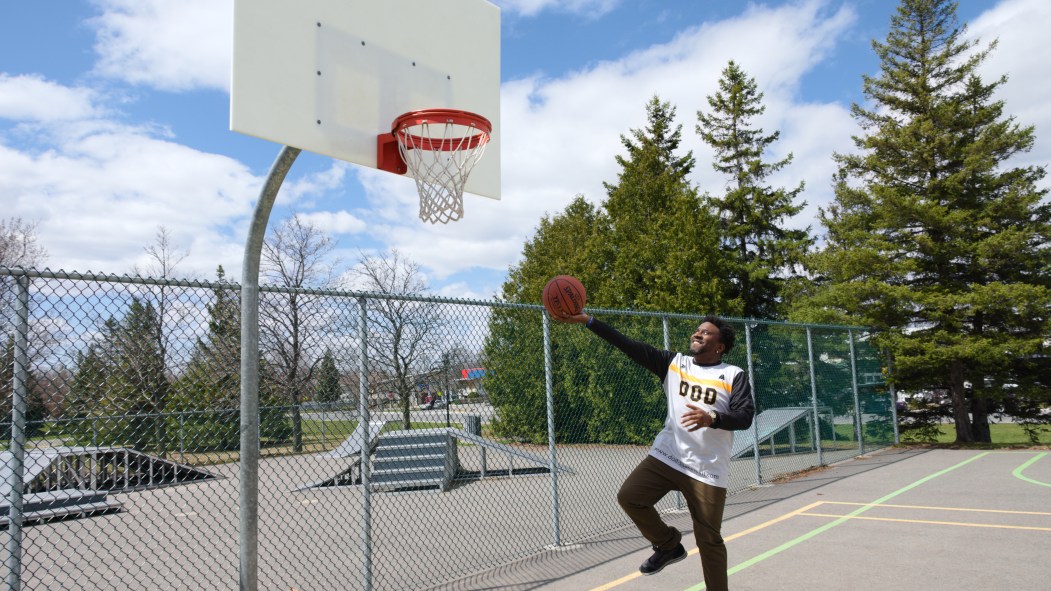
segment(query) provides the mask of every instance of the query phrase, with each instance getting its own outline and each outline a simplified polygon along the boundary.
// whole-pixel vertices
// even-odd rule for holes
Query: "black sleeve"
[[[746,373],[742,371],[737,374],[733,381],[729,403],[729,412],[719,413],[717,422],[713,428],[728,430],[741,430],[749,428],[752,424],[755,411],[750,384]]]
[[[631,339],[593,316],[588,325],[590,330],[624,353],[631,359],[639,365],[655,374],[663,381],[667,374],[670,362],[675,356],[674,352],[658,349],[646,343]]]

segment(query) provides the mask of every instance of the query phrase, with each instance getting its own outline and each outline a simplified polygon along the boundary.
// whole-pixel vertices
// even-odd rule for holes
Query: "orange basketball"
[[[550,315],[558,317],[579,314],[586,304],[586,291],[582,283],[573,276],[565,275],[560,275],[551,279],[545,286],[542,293],[542,303]]]

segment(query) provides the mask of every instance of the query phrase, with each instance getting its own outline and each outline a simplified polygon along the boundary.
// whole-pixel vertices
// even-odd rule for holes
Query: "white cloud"
[[[1028,164],[1046,166],[1051,162],[1051,86],[1047,82],[1049,72],[1046,55],[1046,27],[1051,21],[1051,4],[1043,0],[1006,0],[968,24],[968,32],[973,37],[978,37],[983,47],[996,40],[997,47],[981,67],[982,79],[988,83],[1006,74],[1009,80],[1000,90],[997,96],[1005,101],[1005,115],[1014,115],[1019,126],[1036,126],[1036,142],[1030,154],[1019,155],[1013,165]],[[1048,186],[1046,178],[1044,186]]]
[[[143,85],[164,90],[181,91],[203,88],[212,88],[229,91],[233,19],[232,0],[94,0],[102,13],[95,21],[98,30],[95,49],[99,56],[96,73],[137,85]]]
[[[496,4],[504,11],[519,14],[525,17],[533,17],[544,11],[548,11],[582,15],[591,18],[597,18],[611,11],[619,4],[621,0],[496,0]]]
[[[174,244],[208,245],[208,250],[198,252],[193,249],[184,269],[211,273],[217,261],[213,248],[223,250],[231,232],[230,223],[248,217],[259,183],[243,164],[224,156],[203,153],[170,141],[153,137],[136,128],[89,120],[40,131],[62,139],[41,154],[26,154],[0,145],[0,199],[14,215],[39,221],[38,232],[41,243],[46,245],[54,264],[66,269],[124,272],[144,263],[143,248],[153,242],[158,227],[163,225],[171,230]],[[220,260],[229,268],[240,262],[240,258]]]
[[[418,221],[418,196],[413,180],[335,162],[318,170],[294,168],[281,191],[279,206],[297,210],[337,237],[354,236],[339,246],[343,253],[394,247],[419,264],[444,295],[473,294],[487,299],[499,286],[465,285],[464,276],[475,268],[500,273],[519,261],[522,249],[545,213],[558,213],[579,193],[596,204],[604,198],[603,182],[616,182],[622,135],[645,125],[645,104],[654,94],[676,106],[683,129],[683,150],[693,150],[697,163],[693,180],[702,190],[718,190],[724,181],[710,169],[711,152],[694,134],[695,112],[715,89],[721,71],[731,58],[759,83],[768,110],[757,124],[782,133],[771,158],[793,152],[794,161],[772,184],[787,187],[806,180],[807,211],[791,224],[819,229],[815,210],[831,199],[832,152],[849,151],[855,127],[847,104],[803,102],[798,91],[807,73],[830,56],[857,24],[851,9],[814,0],[771,7],[752,3],[737,17],[685,27],[671,40],[572,72],[552,72],[504,82],[501,89],[502,201],[466,195],[464,220],[435,227]],[[185,146],[167,127],[130,125],[107,112],[106,96],[88,87],[60,85],[35,75],[0,75],[0,115],[21,125],[5,135],[35,136],[33,151],[16,147],[0,134],[0,201],[10,214],[41,221],[39,232],[55,267],[122,273],[145,262],[143,248],[152,243],[158,226],[167,226],[175,243],[191,252],[181,271],[211,278],[221,262],[231,278],[239,278],[245,231],[262,182],[242,161]],[[94,23],[99,28],[96,72],[120,81],[164,90],[229,89],[232,0],[94,0],[103,13]],[[971,31],[987,41],[999,37],[1001,43],[982,70],[990,75],[1011,74],[1001,93],[1020,123],[1037,125],[1037,147],[1027,157],[1040,164],[1049,162],[1050,92],[1044,82],[1041,24],[1049,22],[1048,5],[1039,0],[1007,0],[972,23]],[[554,3],[543,0],[500,1],[503,10],[529,16],[546,10],[598,15],[616,6],[616,0]],[[363,199],[338,202],[333,213],[323,212],[334,194],[364,192]]]
[[[39,121],[74,120],[96,115],[100,111],[93,103],[95,92],[85,87],[70,88],[49,81],[38,75],[29,75],[13,76],[0,72],[0,117],[17,121]]]
[[[365,230],[367,226],[365,222],[359,218],[345,211],[340,211],[336,212],[319,212],[300,214],[302,219],[327,234],[356,234],[361,233]]]
[[[787,180],[793,185],[804,178],[807,182],[808,215],[830,198],[831,153],[849,142],[852,125],[846,106],[799,104],[795,94],[802,76],[834,48],[835,42],[853,21],[853,14],[844,8],[825,16],[818,1],[775,8],[754,7],[740,17],[686,29],[671,41],[631,53],[618,60],[600,63],[579,71],[552,78],[537,76],[503,83],[501,97],[502,165],[503,199],[497,202],[471,196],[465,197],[465,218],[453,225],[432,227],[417,224],[411,182],[402,192],[392,190],[400,179],[377,178],[365,183],[370,195],[385,195],[382,235],[440,279],[471,266],[503,271],[520,259],[522,248],[545,213],[558,213],[579,193],[596,204],[605,197],[604,182],[616,183],[618,167],[613,157],[623,151],[619,136],[646,125],[645,105],[654,94],[678,107],[678,122],[683,125],[683,150],[692,149],[698,161],[694,180],[703,190],[721,187],[722,180],[710,170],[710,153],[694,132],[695,112],[715,89],[719,75],[730,59],[735,59],[766,93],[767,112],[759,123],[768,130],[783,130],[778,148],[796,155]],[[822,126],[813,126],[812,116],[825,118]],[[810,220],[798,220],[796,225],[805,226]]]

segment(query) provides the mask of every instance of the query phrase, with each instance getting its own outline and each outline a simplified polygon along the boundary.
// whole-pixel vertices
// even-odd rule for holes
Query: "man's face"
[[[724,347],[720,341],[721,337],[719,329],[709,321],[701,324],[691,338],[690,347],[690,353],[695,356],[699,355],[717,358],[721,355]]]

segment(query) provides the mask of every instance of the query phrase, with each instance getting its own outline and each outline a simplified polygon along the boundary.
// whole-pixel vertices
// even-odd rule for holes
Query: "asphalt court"
[[[929,591],[967,589],[1047,589],[1051,548],[1051,450],[998,451],[889,449],[831,466],[792,481],[734,495],[729,499],[723,529],[729,555],[730,588],[735,590],[818,589],[884,590],[922,588]],[[462,589],[534,589],[588,591],[632,591],[661,589],[691,591],[705,589],[687,513],[669,515],[668,521],[683,530],[689,557],[653,576],[640,576],[636,568],[651,552],[634,529],[617,531],[596,541],[559,549],[454,587]]]

